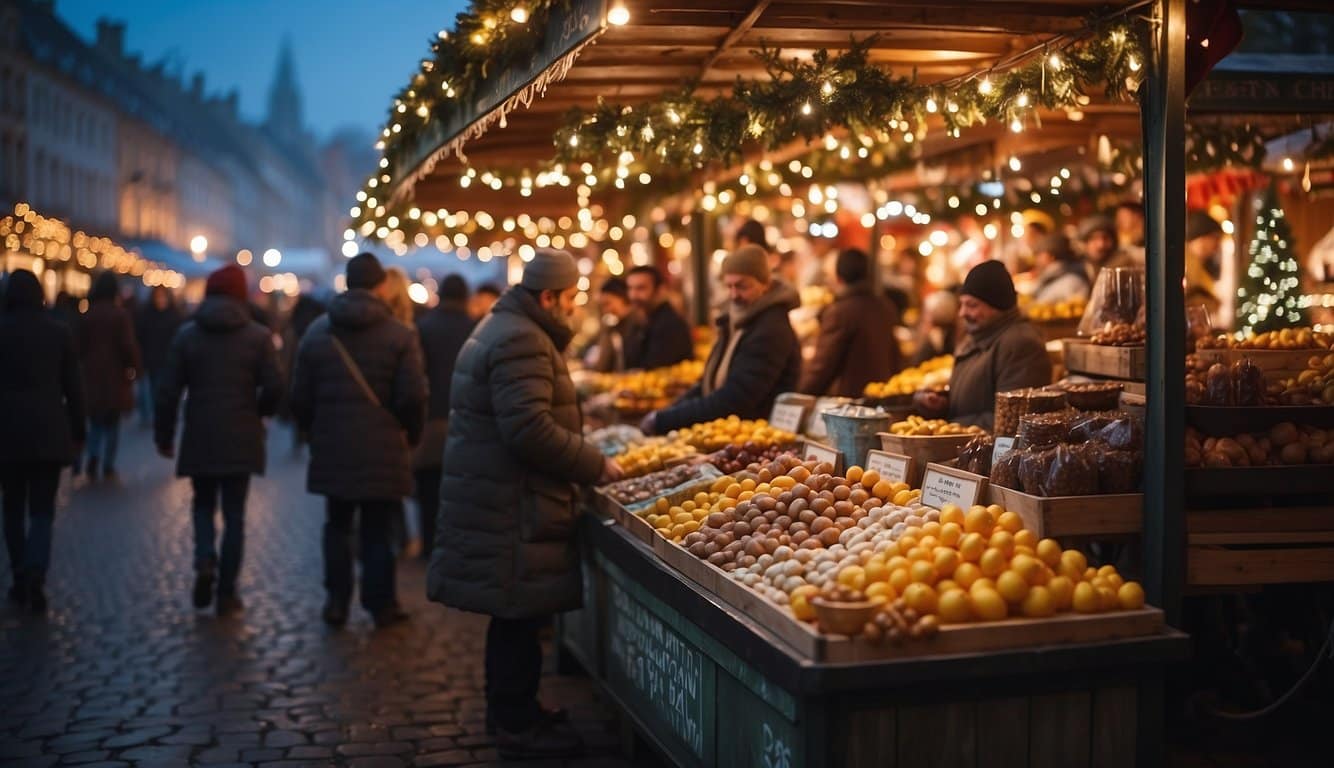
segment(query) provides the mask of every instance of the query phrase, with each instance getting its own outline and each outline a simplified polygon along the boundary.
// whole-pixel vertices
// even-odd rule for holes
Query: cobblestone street
[[[385,767],[501,764],[483,725],[482,652],[486,619],[445,609],[424,599],[424,564],[400,563],[400,595],[412,621],[378,633],[354,601],[352,620],[344,630],[330,630],[318,618],[324,597],[319,544],[323,502],[304,491],[305,456],[293,456],[289,432],[277,427],[270,438],[269,473],[251,484],[240,594],[247,607],[242,616],[225,620],[191,608],[192,579],[188,481],[172,477],[173,464],[154,455],[147,431],[126,420],[122,435],[121,480],[114,484],[63,481],[48,589],[51,608],[46,619],[32,619],[6,604],[0,622],[0,765],[221,765]],[[585,677],[556,677],[549,647],[542,692],[545,704],[564,706],[589,745],[589,756],[567,765],[623,767],[615,720]]]

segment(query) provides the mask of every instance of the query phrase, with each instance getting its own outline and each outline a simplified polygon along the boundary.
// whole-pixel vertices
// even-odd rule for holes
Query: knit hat
[[[768,283],[771,278],[768,262],[768,253],[759,245],[747,244],[729,253],[721,264],[721,275],[735,274],[748,275],[753,277],[761,283]]]
[[[362,252],[347,261],[345,266],[346,288],[351,289],[372,289],[384,282],[386,278],[386,273],[378,259],[372,253]]]
[[[209,296],[215,295],[228,297],[243,302],[247,301],[248,293],[246,273],[238,266],[233,264],[222,267],[207,276],[205,294]]]
[[[1210,235],[1221,234],[1222,229],[1218,222],[1206,213],[1199,211],[1190,211],[1187,216],[1185,237],[1187,241]]]
[[[1081,241],[1086,241],[1096,232],[1105,232],[1115,239],[1117,235],[1114,221],[1109,217],[1100,214],[1087,217],[1080,224],[1078,232]]]
[[[451,274],[444,277],[439,284],[438,293],[439,298],[443,301],[463,301],[467,299],[469,291],[466,281],[459,274]]]
[[[1056,261],[1071,261],[1075,259],[1075,254],[1068,239],[1063,234],[1056,233],[1045,236],[1036,242],[1033,250],[1034,254],[1047,253],[1052,255]]]
[[[524,288],[537,291],[549,290],[564,291],[576,285],[579,278],[579,272],[574,257],[565,250],[538,250],[533,259],[525,265],[520,285]]]
[[[1002,262],[994,260],[987,260],[972,268],[966,277],[960,293],[976,298],[997,309],[1003,311],[1014,307],[1017,302],[1016,294],[1012,278]]]

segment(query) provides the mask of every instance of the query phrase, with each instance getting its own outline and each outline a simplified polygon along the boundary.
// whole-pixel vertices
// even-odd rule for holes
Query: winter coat
[[[184,320],[179,310],[173,305],[160,311],[150,304],[139,310],[135,319],[136,338],[141,351],[143,369],[151,376],[156,376],[166,363],[169,348],[176,333],[182,325]]]
[[[579,485],[597,481],[605,461],[595,444],[583,438],[579,403],[562,354],[573,333],[545,312],[529,293],[516,286],[503,295],[465,343],[455,367],[436,537],[428,577],[428,595],[432,600],[464,610],[508,618],[536,617],[578,608],[582,601],[580,565],[574,537]]]
[[[1065,261],[1057,261],[1047,266],[1037,277],[1032,298],[1035,303],[1048,305],[1078,299],[1088,299],[1091,289],[1085,266],[1081,262]]]
[[[347,500],[383,500],[407,497],[413,489],[409,447],[419,439],[426,407],[426,382],[416,332],[392,318],[388,305],[366,290],[353,289],[331,300],[327,314],[313,321],[300,343],[292,379],[291,406],[299,427],[310,436],[311,458],[306,486],[311,493]],[[378,400],[377,405],[359,385],[333,343],[340,340]]]
[[[640,346],[644,328],[634,313],[630,313],[624,318],[619,319],[615,325],[603,324],[590,349],[594,358],[590,368],[595,371],[604,373],[623,372],[630,369],[627,354],[631,347]]]
[[[893,331],[898,321],[896,308],[883,296],[875,292],[868,282],[843,287],[834,302],[823,309],[820,315],[820,327],[813,358],[804,365],[798,391],[806,394],[861,397],[866,385],[873,381],[884,381],[902,368],[902,355]]]
[[[453,370],[459,351],[476,324],[468,315],[464,301],[442,301],[439,306],[421,315],[416,323],[429,385],[429,409],[421,440],[414,454],[413,469],[440,468],[446,438]]]
[[[260,418],[274,414],[282,393],[282,383],[275,352],[268,330],[253,321],[245,304],[223,296],[206,297],[191,320],[181,327],[169,347],[167,360],[156,379],[155,441],[160,447],[173,445],[179,402],[187,390],[184,424],[176,471],[178,476],[200,477],[264,473],[265,465],[265,428]]]
[[[780,281],[774,281],[768,291],[747,308],[733,330],[729,313],[724,313],[717,321],[718,337],[706,363],[703,380],[671,406],[657,412],[654,427],[659,433],[735,414],[743,418],[767,418],[777,395],[794,389],[798,382],[801,366],[800,347],[787,314],[801,303],[795,289]],[[741,333],[721,387],[713,388],[708,384],[714,379],[734,332]]]
[[[85,441],[86,427],[83,381],[72,332],[60,319],[38,307],[0,311],[0,464],[35,461],[69,464],[75,457],[75,444]]]
[[[663,300],[649,315],[637,335],[628,341],[624,349],[626,369],[652,369],[670,366],[683,361],[694,359],[694,348],[689,325],[670,303]]]
[[[1048,386],[1051,382],[1052,366],[1043,339],[1031,323],[1021,316],[1017,308],[1013,308],[996,317],[989,325],[967,336],[956,351],[950,383],[948,416],[951,420],[967,425],[977,425],[989,430],[994,425],[995,393],[1023,388]]]
[[[87,410],[92,419],[101,419],[132,411],[134,401],[132,387],[136,372],[141,369],[140,352],[129,313],[109,298],[92,302],[87,312],[81,317],[77,340],[82,359]]]

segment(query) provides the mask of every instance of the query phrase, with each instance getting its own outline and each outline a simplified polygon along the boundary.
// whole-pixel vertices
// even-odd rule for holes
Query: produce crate
[[[1146,373],[1146,349],[1142,346],[1120,346],[1098,345],[1082,339],[1068,338],[1063,341],[1065,367],[1069,372],[1112,378],[1143,381]]]
[[[1074,336],[1077,332],[1082,318],[1071,318],[1042,321],[1031,321],[1045,341],[1052,341]]]
[[[1187,584],[1204,588],[1226,586],[1334,581],[1334,505],[1249,509],[1194,510],[1187,513]]]
[[[906,642],[898,647],[873,645],[861,637],[822,634],[814,624],[797,620],[786,607],[780,606],[732,579],[723,570],[696,558],[680,547],[663,540],[664,544],[654,546],[655,551],[671,566],[772,632],[801,655],[814,661],[839,663],[948,654],[972,653],[1021,647],[1057,645],[1152,635],[1161,631],[1164,623],[1162,611],[1154,608],[1089,615],[1069,613],[1046,619],[1010,619],[1005,621],[943,626],[932,639]]]
[[[1264,432],[1281,422],[1291,422],[1299,426],[1309,426],[1323,428],[1334,428],[1334,406],[1262,406],[1240,407],[1186,405],[1186,425],[1193,427],[1206,436],[1229,437],[1244,433]]]
[[[881,441],[882,450],[908,456],[914,459],[908,483],[913,488],[920,488],[927,465],[931,463],[942,463],[956,459],[960,451],[975,435],[913,436],[905,436],[882,432],[877,434]]]
[[[1273,497],[1323,494],[1334,500],[1334,465],[1303,464],[1283,466],[1210,468],[1187,468],[1184,473],[1186,495],[1193,497]]]
[[[1276,381],[1295,377],[1308,368],[1308,361],[1313,357],[1324,357],[1330,350],[1265,350],[1243,349],[1205,349],[1195,351],[1197,358],[1208,365],[1220,363],[1230,366],[1247,358],[1262,371],[1266,381]]]
[[[1019,514],[1026,528],[1033,531],[1038,537],[1097,536],[1138,535],[1142,532],[1144,497],[1143,493],[1052,497],[1042,497],[992,484],[988,486],[989,501]]]

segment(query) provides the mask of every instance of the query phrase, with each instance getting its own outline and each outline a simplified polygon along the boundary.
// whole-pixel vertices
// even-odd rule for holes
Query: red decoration
[[[1194,0],[1187,6],[1186,17],[1187,39],[1186,64],[1186,92],[1188,96],[1198,84],[1202,82],[1215,65],[1235,49],[1243,37],[1242,23],[1234,0]]]

